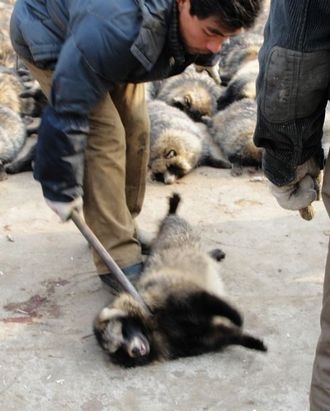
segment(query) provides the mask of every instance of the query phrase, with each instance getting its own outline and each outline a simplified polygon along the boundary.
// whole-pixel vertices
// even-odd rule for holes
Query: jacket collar
[[[131,48],[132,53],[149,72],[151,70],[158,59],[165,45],[167,45],[172,56],[173,63],[180,65],[185,62],[185,51],[179,33],[178,6],[176,0],[170,0],[159,12],[157,19],[152,16],[142,0],[139,1],[143,18],[139,33]]]
[[[169,28],[168,35],[169,48],[172,55],[176,63],[180,65],[185,62],[185,51],[184,46],[181,40],[179,30],[178,6],[177,1],[174,1],[172,11],[172,15]]]

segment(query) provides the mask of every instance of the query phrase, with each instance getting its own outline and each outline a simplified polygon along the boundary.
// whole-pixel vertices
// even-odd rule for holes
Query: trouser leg
[[[145,99],[145,90],[144,85],[139,84],[118,85],[111,94],[111,96],[118,111],[125,129],[126,135],[126,197],[127,205],[133,217],[137,216],[141,210],[144,198],[146,186],[146,177],[149,158],[149,119]]]
[[[144,196],[149,142],[148,141],[149,130],[144,99],[143,85],[130,85],[114,87],[113,95],[106,95],[94,108],[89,116],[90,126],[90,132],[87,143],[85,160],[84,193],[84,213],[86,221],[92,230],[120,267],[126,267],[142,261],[140,245],[136,239],[135,228],[133,217],[140,211]],[[49,96],[52,80],[52,72],[48,70],[41,70],[30,64],[26,63],[32,74],[38,81],[45,95]],[[94,260],[98,274],[109,272],[108,268],[93,250]]]
[[[330,411],[330,247],[329,243],[323,288],[323,300],[320,320],[321,324],[321,332],[316,349],[313,368],[312,377],[310,396],[310,411]],[[328,158],[324,173],[322,192],[322,196],[325,207],[330,216],[330,160]]]
[[[142,201],[145,189],[145,176],[146,164],[144,156],[139,155],[139,150],[147,144],[148,128],[144,108],[144,101],[141,97],[141,86],[125,85],[115,86],[113,91],[98,103],[90,115],[90,134],[88,140],[86,152],[86,164],[84,186],[84,212],[86,221],[120,267],[127,267],[142,261],[141,248],[135,233],[134,216],[142,205]],[[94,252],[94,259],[99,275],[110,271]],[[125,188],[129,182],[129,191]]]
[[[22,60],[24,64],[28,68],[34,79],[36,79],[47,98],[49,98],[51,88],[53,73],[51,70],[42,70],[25,60]]]

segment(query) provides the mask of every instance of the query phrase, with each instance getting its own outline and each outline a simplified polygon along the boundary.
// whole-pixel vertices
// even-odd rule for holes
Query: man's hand
[[[70,202],[62,202],[52,201],[48,199],[45,198],[45,200],[48,205],[61,219],[64,222],[69,220],[73,211],[76,210],[80,213],[82,211],[83,201],[81,197],[77,197],[77,198]]]
[[[270,183],[270,189],[280,206],[285,209],[292,210],[301,210],[309,207],[312,202],[319,199],[320,186],[319,188],[320,169],[313,157],[301,165],[297,167],[295,180],[289,184],[280,187]]]

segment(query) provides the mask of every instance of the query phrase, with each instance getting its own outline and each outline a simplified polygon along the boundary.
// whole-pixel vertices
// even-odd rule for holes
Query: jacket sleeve
[[[82,189],[84,162],[84,154],[89,128],[88,115],[90,110],[106,91],[106,84],[88,65],[79,51],[75,46],[71,38],[64,44],[55,69],[49,104],[44,111],[38,133],[38,139],[34,169],[34,176],[41,184],[44,196],[48,199],[54,201],[68,202],[83,194]]]
[[[286,185],[295,179],[297,166],[303,163],[311,157],[315,157],[323,169],[322,130],[326,106],[329,95],[330,63],[330,52],[325,49],[330,47],[326,42],[330,42],[330,28],[326,20],[315,14],[322,10],[330,16],[330,8],[326,0],[316,0],[319,4],[319,8],[309,8],[309,13],[306,13],[309,1],[289,0],[285,2],[273,0],[268,20],[266,25],[264,43],[259,54],[259,75],[257,81],[257,97],[258,111],[254,139],[256,146],[264,148],[263,167],[266,177],[273,183],[279,186]]]
[[[88,131],[88,122],[85,116],[58,114],[52,106],[47,106],[44,111],[41,124],[39,130],[34,169],[34,177],[41,183],[44,197],[52,201],[69,202],[83,194],[82,185],[83,181],[84,153]]]
[[[34,176],[41,183],[44,196],[48,199],[55,201],[68,202],[83,194],[82,188],[84,164],[84,155],[89,127],[88,116],[91,110],[107,91],[111,89],[112,83],[103,78],[78,47],[76,39],[72,36],[67,39],[62,48],[54,73],[49,106],[44,110],[40,127],[38,133],[38,140],[34,171]],[[110,55],[108,61],[114,61]]]

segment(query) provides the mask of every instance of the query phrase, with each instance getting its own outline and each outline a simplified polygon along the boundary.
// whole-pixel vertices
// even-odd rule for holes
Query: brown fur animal
[[[24,143],[26,135],[25,127],[20,116],[9,108],[4,106],[0,106],[0,180],[6,179],[6,173],[4,167],[4,165],[12,160],[20,150]]]
[[[242,166],[250,166],[261,167],[262,149],[255,146],[253,138],[256,121],[256,101],[247,98],[234,102],[222,111],[219,111],[213,118],[213,123],[210,129],[210,133],[213,137],[215,143],[219,145],[224,154],[233,165],[233,174],[238,175],[242,173]]]
[[[263,42],[263,36],[252,32],[245,32],[229,39],[225,42],[221,50],[219,63],[220,77],[222,81],[222,85],[227,86],[229,82],[240,68],[246,63],[252,60],[256,60],[258,56],[258,53]]]
[[[112,362],[127,367],[145,365],[154,361],[162,361],[201,354],[213,351],[218,351],[229,345],[240,345],[250,349],[266,351],[266,347],[261,340],[243,332],[243,321],[241,315],[225,296],[217,262],[207,253],[201,249],[200,239],[186,220],[175,214],[181,198],[175,193],[169,201],[169,212],[162,222],[144,272],[137,285],[138,290],[152,312],[152,315],[146,314],[132,297],[126,293],[122,293],[96,316],[94,323],[94,333],[98,342]],[[221,257],[225,256],[219,250]]]
[[[8,107],[16,113],[21,113],[22,103],[20,98],[20,94],[23,90],[22,84],[14,71],[0,66],[0,105],[3,106]]]
[[[16,61],[16,55],[11,44],[9,33],[9,26],[10,18],[13,8],[14,1],[1,1],[0,4],[0,65],[9,68],[14,68]]]
[[[24,66],[22,62],[19,62],[20,67],[15,72],[4,68],[2,74],[0,71],[0,104],[11,107],[17,112],[19,112],[26,129],[26,133],[29,138],[25,139],[24,144],[18,152],[13,154],[13,158],[5,166],[5,170],[7,174],[13,174],[25,171],[32,171],[37,141],[37,135],[40,122],[40,117],[47,102],[47,100],[41,89],[39,84],[33,79],[28,69]]]
[[[26,137],[26,128],[20,115],[21,105],[21,101],[19,95],[22,90],[22,85],[14,73],[7,69],[2,68],[0,72],[0,180],[6,179],[7,175],[5,169],[5,165],[14,159],[24,144]]]
[[[170,105],[178,108],[183,111],[196,121],[205,121],[215,113],[217,106],[217,100],[221,93],[221,88],[217,85],[215,83],[206,72],[197,72],[195,68],[191,65],[182,73],[162,81],[158,86],[158,90],[155,94],[156,98],[163,101]]]
[[[149,167],[153,178],[166,184],[172,184],[178,179],[189,173],[198,166],[207,165],[219,168],[231,168],[231,164],[227,160],[217,145],[213,141],[205,124],[195,122],[186,114],[177,108],[170,106],[163,101],[155,100],[148,101],[148,110],[150,119],[151,135]]]

